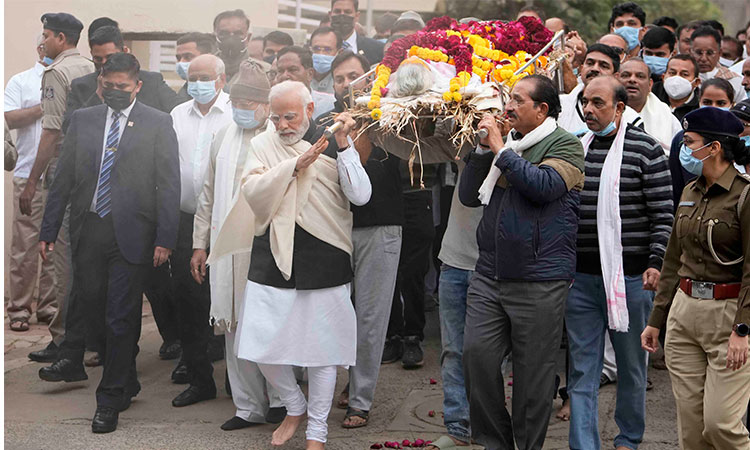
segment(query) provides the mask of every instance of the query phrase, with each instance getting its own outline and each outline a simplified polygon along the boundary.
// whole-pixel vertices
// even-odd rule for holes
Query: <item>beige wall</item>
[[[213,17],[219,12],[231,9],[242,8],[253,23],[269,27],[277,26],[277,0],[211,0],[181,0],[177,1],[157,0],[133,0],[126,2],[107,0],[4,0],[5,24],[4,86],[11,76],[32,66],[35,60],[35,39],[42,30],[40,19],[45,12],[69,12],[85,24],[79,48],[83,54],[89,56],[86,42],[87,24],[97,17],[107,16],[117,20],[123,32],[183,32],[194,31],[211,32]],[[10,246],[10,225],[13,213],[12,202],[12,176],[5,172],[4,179],[5,218],[4,223],[5,246],[4,251],[5,295],[8,296],[8,254]]]

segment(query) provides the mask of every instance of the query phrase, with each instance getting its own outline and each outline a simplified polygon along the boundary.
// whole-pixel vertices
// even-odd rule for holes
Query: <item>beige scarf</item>
[[[349,207],[349,202],[340,188],[336,161],[322,154],[312,165],[293,176],[298,157],[312,146],[304,140],[290,146],[282,143],[276,132],[270,128],[253,139],[244,174],[241,195],[237,195],[231,210],[222,226],[209,258],[209,264],[224,255],[251,251],[254,236],[263,235],[270,226],[270,242],[272,254],[279,270],[287,281],[291,278],[295,224],[299,225],[313,236],[350,254],[352,250],[351,236],[353,219]]]

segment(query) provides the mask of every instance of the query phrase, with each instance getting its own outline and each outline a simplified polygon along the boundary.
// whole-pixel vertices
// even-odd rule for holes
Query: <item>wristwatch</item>
[[[733,326],[733,330],[738,336],[743,337],[747,336],[750,332],[750,326],[744,323],[740,323],[738,324],[734,324]]]

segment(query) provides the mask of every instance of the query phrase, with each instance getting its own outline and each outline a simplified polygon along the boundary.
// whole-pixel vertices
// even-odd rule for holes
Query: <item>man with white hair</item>
[[[171,258],[171,271],[173,280],[175,304],[180,325],[180,338],[183,350],[182,358],[172,377],[175,382],[179,372],[187,371],[190,386],[172,401],[173,407],[185,406],[216,397],[216,391],[212,367],[207,355],[207,345],[212,332],[209,322],[210,298],[209,283],[200,284],[191,276],[190,263],[193,251],[193,229],[197,203],[210,155],[210,146],[214,136],[217,132],[232,122],[232,110],[229,95],[222,90],[226,81],[224,62],[215,55],[203,54],[192,60],[188,70],[188,92],[193,99],[174,108],[171,113],[179,146],[181,187],[180,212],[177,246]]]
[[[352,366],[356,360],[356,321],[351,299],[352,214],[349,203],[360,206],[369,202],[372,189],[352,140],[354,121],[347,117],[336,118],[343,125],[335,134],[339,154],[330,156],[324,153],[328,147],[327,138],[321,137],[312,146],[303,139],[309,129],[314,107],[309,90],[301,82],[285,81],[274,86],[269,94],[271,127],[251,140],[241,190],[220,231],[209,258],[209,265],[224,255],[252,249],[243,310],[239,317],[237,350],[239,358],[256,362],[264,376],[279,394],[288,415],[273,434],[271,445],[282,445],[292,437],[306,413],[308,418],[307,433],[307,449],[323,449],[327,435],[327,417],[330,410],[336,382],[336,366]],[[297,385],[292,366],[308,367],[309,387],[309,403]]]

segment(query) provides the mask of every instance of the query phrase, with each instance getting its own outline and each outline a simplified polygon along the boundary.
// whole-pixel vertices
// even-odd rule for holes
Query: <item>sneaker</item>
[[[385,346],[383,351],[382,364],[387,364],[395,362],[401,358],[404,351],[403,346],[403,342],[399,336],[394,336],[386,341]]]
[[[402,360],[402,364],[405,369],[414,369],[422,367],[424,363],[423,354],[420,339],[415,336],[409,336],[404,339],[404,348]]]

